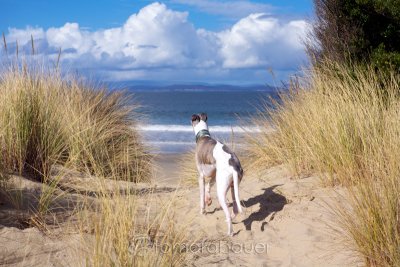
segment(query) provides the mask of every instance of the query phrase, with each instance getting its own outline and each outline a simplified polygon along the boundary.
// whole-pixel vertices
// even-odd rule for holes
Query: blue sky
[[[0,22],[1,30],[5,33],[11,52],[16,39],[20,47],[27,49],[30,35],[34,37],[40,55],[51,60],[55,58],[57,49],[62,48],[62,63],[69,69],[77,69],[84,73],[97,76],[104,80],[121,81],[152,81],[172,83],[179,82],[198,82],[244,84],[259,83],[273,83],[266,69],[273,69],[277,79],[284,80],[307,62],[302,42],[309,27],[309,21],[312,16],[312,0],[285,1],[209,0],[171,0],[158,2],[142,0],[108,0],[86,1],[71,0],[67,1],[52,0],[0,0],[2,11]]]

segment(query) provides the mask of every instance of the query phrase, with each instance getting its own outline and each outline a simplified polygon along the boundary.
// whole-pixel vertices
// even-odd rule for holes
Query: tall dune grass
[[[64,79],[58,70],[35,66],[27,68],[26,64],[16,64],[0,74],[0,146],[1,152],[0,165],[5,172],[14,172],[27,175],[34,178],[44,180],[49,173],[50,168],[55,164],[61,164],[82,171],[87,171],[95,175],[106,177],[113,173],[119,173],[118,177],[122,177],[134,181],[144,180],[148,179],[150,157],[146,152],[135,129],[137,119],[135,112],[137,107],[132,103],[127,95],[121,92],[111,92],[105,89],[91,87],[75,78]]]
[[[249,151],[253,159],[254,166],[268,166],[280,163],[288,164],[297,176],[313,172],[318,172],[324,185],[334,185],[339,184],[348,186],[348,203],[337,207],[336,213],[341,227],[341,231],[351,244],[353,249],[363,256],[367,266],[396,266],[400,265],[400,143],[400,77],[396,74],[384,75],[369,67],[346,67],[331,63],[326,63],[308,72],[305,81],[294,83],[288,94],[282,96],[280,103],[276,103],[275,108],[266,110],[265,117],[255,119],[255,123],[266,130],[272,126],[276,130],[272,133],[249,137]]]
[[[178,164],[179,174],[183,185],[190,186],[198,186],[198,176],[199,176],[195,160],[195,149],[191,149],[180,156],[180,160]]]
[[[94,213],[90,213],[90,210],[86,210],[80,221],[81,229],[91,230],[93,234],[90,238],[85,237],[84,231],[81,232],[86,249],[84,253],[79,256],[85,259],[86,264],[92,266],[172,266],[181,265],[185,261],[186,253],[181,247],[188,239],[187,232],[184,228],[184,225],[176,226],[174,220],[172,210],[174,199],[167,200],[161,207],[157,207],[157,205],[154,201],[152,193],[140,199],[136,196],[131,194],[123,195],[117,193],[112,197],[108,195],[104,195],[99,198],[99,204]]]
[[[77,254],[83,264],[94,266],[168,266],[182,264],[185,258],[185,252],[180,250],[180,245],[187,239],[185,230],[177,228],[170,208],[173,200],[166,200],[161,208],[152,202],[152,192],[146,197],[136,197],[132,184],[117,180],[138,182],[147,181],[151,178],[151,156],[147,153],[135,128],[139,116],[135,111],[137,107],[127,95],[122,92],[111,92],[105,89],[92,87],[74,78],[64,79],[57,69],[42,68],[37,66],[30,67],[23,65],[13,66],[7,71],[0,74],[0,176],[15,173],[40,180],[46,184],[38,197],[38,207],[32,207],[31,224],[41,229],[46,229],[45,215],[52,216],[52,202],[61,195],[66,198],[70,197],[68,191],[59,190],[57,183],[70,173],[83,177],[88,176],[95,182],[86,190],[95,193],[91,196],[81,193],[80,199],[64,205],[72,205],[76,210],[70,214],[72,223],[77,226],[82,236],[82,244]],[[156,210],[150,213],[147,209]]]
[[[185,253],[180,246],[187,238],[185,229],[176,227],[173,213],[170,209],[174,199],[165,200],[162,207],[152,201],[158,199],[150,192],[147,197],[135,195],[134,185],[125,181],[140,182],[149,180],[152,175],[152,157],[147,152],[136,129],[139,114],[135,112],[137,107],[129,96],[124,93],[90,86],[76,78],[64,78],[57,69],[51,69],[35,65],[29,66],[23,63],[12,65],[10,69],[0,74],[0,175],[5,192],[10,189],[5,187],[8,174],[15,173],[39,180],[46,184],[38,197],[38,207],[32,207],[31,222],[40,229],[46,229],[44,216],[51,215],[52,201],[59,197],[72,198],[64,203],[62,208],[69,209],[69,205],[76,209],[71,213],[71,222],[75,225],[82,236],[82,246],[77,248],[82,264],[93,266],[170,266],[183,264]],[[77,199],[70,195],[68,190],[58,184],[64,178],[73,175],[90,178],[95,183],[89,183],[91,188],[84,188]],[[86,191],[94,194],[85,195]]]
[[[264,130],[261,134],[248,137],[250,151],[256,166],[267,166],[279,163],[288,163],[293,169],[294,173],[298,175],[309,172],[319,172],[323,174],[325,184],[351,184],[365,176],[377,177],[384,174],[376,171],[390,168],[397,173],[397,164],[393,165],[392,160],[396,161],[398,154],[396,147],[400,142],[398,135],[400,130],[399,111],[400,78],[394,75],[388,76],[380,75],[377,71],[363,67],[348,68],[331,63],[326,63],[326,65],[306,73],[307,77],[302,82],[292,83],[289,93],[281,96],[281,101],[277,102],[274,108],[265,110],[266,116],[254,120],[255,124]],[[267,131],[271,127],[275,129],[272,133]]]

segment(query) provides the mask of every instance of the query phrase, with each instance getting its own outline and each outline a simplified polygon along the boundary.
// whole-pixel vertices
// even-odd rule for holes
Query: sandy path
[[[351,253],[344,249],[328,224],[334,224],[334,218],[327,209],[326,203],[331,203],[337,197],[332,188],[321,188],[317,177],[311,177],[298,180],[292,180],[287,170],[281,166],[270,169],[258,175],[247,172],[240,186],[241,199],[246,211],[234,219],[234,237],[226,237],[227,230],[224,214],[219,207],[215,192],[215,187],[212,188],[213,204],[207,208],[208,214],[199,215],[199,194],[197,185],[191,186],[180,182],[177,168],[180,159],[175,155],[164,155],[157,158],[158,167],[152,188],[157,187],[153,198],[154,202],[167,203],[172,199],[176,199],[173,210],[176,226],[187,231],[188,241],[182,244],[187,246],[189,265],[202,266],[357,266]],[[19,229],[17,225],[7,224],[8,207],[0,198],[0,266],[75,266],[82,263],[82,259],[77,258],[75,249],[80,247],[78,235],[60,236],[47,236],[35,228]],[[33,184],[24,185],[31,190],[41,185]],[[227,198],[230,202],[230,193]],[[172,190],[160,190],[166,188]]]
[[[294,180],[284,166],[278,166],[258,175],[262,180],[258,179],[253,175],[246,173],[243,181],[240,186],[242,205],[246,207],[245,212],[234,219],[234,237],[226,238],[226,226],[224,213],[220,209],[216,197],[215,186],[212,190],[213,203],[207,209],[208,213],[204,215],[199,215],[199,195],[197,186],[190,187],[184,186],[180,189],[179,200],[176,205],[176,219],[178,223],[190,221],[189,226],[190,236],[197,237],[202,235],[201,239],[203,243],[200,251],[195,245],[193,251],[197,252],[191,259],[191,263],[197,266],[229,266],[233,264],[239,266],[358,266],[351,252],[344,250],[337,236],[329,225],[334,224],[334,218],[327,208],[327,203],[332,203],[337,196],[331,188],[321,188],[317,177],[312,177]],[[160,183],[176,184],[180,181],[173,182],[173,178],[168,179],[168,172],[175,178],[173,163],[177,161],[170,155],[170,161],[160,162],[164,170]],[[228,199],[230,203],[230,193]]]

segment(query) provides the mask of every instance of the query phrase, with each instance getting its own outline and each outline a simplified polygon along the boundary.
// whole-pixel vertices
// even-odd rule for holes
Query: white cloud
[[[77,23],[66,23],[63,27],[57,28],[49,28],[46,32],[46,37],[49,45],[55,47],[59,47],[63,50],[70,49],[75,49],[78,54],[82,54],[88,51],[92,45],[92,42],[90,34],[84,31],[82,31]]]
[[[31,36],[35,39],[40,39],[44,38],[45,34],[43,29],[38,27],[34,27],[28,26],[24,29],[8,28],[7,42],[11,43],[15,43],[18,39],[18,43],[23,45],[27,43],[29,41],[31,41]]]
[[[203,77],[215,78],[222,77],[229,79],[231,75],[237,75],[236,69],[255,69],[259,70],[269,66],[278,71],[296,68],[305,57],[304,49],[301,39],[305,36],[308,25],[304,20],[283,22],[264,13],[254,13],[240,20],[230,28],[220,32],[207,31],[203,29],[196,29],[188,19],[188,13],[171,10],[161,3],[153,3],[143,8],[136,14],[131,15],[121,27],[90,31],[82,29],[78,23],[67,23],[63,26],[58,28],[53,27],[46,30],[36,27],[28,27],[24,29],[10,29],[6,38],[10,42],[17,40],[21,45],[29,43],[31,34],[35,40],[41,40],[42,44],[38,53],[45,55],[54,54],[57,49],[62,48],[62,61],[74,68],[86,68],[116,80],[142,79],[173,76],[177,79],[182,72],[182,80]],[[215,1],[205,1],[210,4]],[[247,76],[250,71],[246,70]]]
[[[222,41],[222,46],[220,51],[224,60],[222,65],[227,68],[250,68],[266,66],[280,68],[288,68],[294,65],[298,65],[299,60],[304,60],[304,47],[302,43],[302,38],[304,38],[308,27],[306,21],[292,21],[288,23],[281,23],[278,19],[269,17],[263,14],[252,14],[237,23],[230,29],[220,33],[220,37]]]
[[[137,14],[132,15],[126,22],[122,28],[122,37],[124,46],[119,49],[126,55],[134,57],[136,61],[134,66],[183,66],[187,64],[191,56],[198,37],[194,28],[187,20],[188,13],[184,12],[178,12],[167,9],[164,4],[155,3],[145,7]]]

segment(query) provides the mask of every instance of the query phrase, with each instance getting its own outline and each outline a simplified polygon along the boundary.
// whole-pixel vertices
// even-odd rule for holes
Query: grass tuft
[[[330,186],[340,184],[348,187],[348,203],[340,204],[335,212],[340,223],[342,233],[352,245],[353,249],[363,256],[367,266],[400,266],[400,196],[400,119],[400,78],[399,74],[384,75],[372,68],[363,66],[348,67],[329,62],[308,72],[304,81],[292,83],[289,92],[281,97],[273,109],[266,109],[263,117],[255,118],[255,124],[263,131],[260,135],[248,137],[250,153],[254,167],[260,166],[265,167],[281,163],[287,163],[298,177],[314,172],[320,173],[322,184]],[[267,132],[272,127],[274,132]]]
[[[137,120],[135,112],[137,107],[125,93],[93,88],[74,78],[64,79],[58,70],[52,70],[38,67],[29,69],[24,65],[21,67],[15,66],[0,74],[0,146],[1,152],[0,165],[4,172],[14,172],[44,181],[53,165],[60,164],[70,168],[91,173],[100,177],[117,177],[128,180],[137,181],[149,179],[150,157],[145,151],[138,134],[135,129]]]
[[[274,109],[266,108],[264,117],[255,118],[254,122],[261,130],[261,134],[249,136],[248,140],[254,165],[262,167],[285,163],[292,167],[295,174],[299,176],[305,173],[318,172],[324,175],[323,183],[328,185],[341,184],[349,185],[367,175],[377,176],[376,170],[391,167],[391,159],[397,158],[398,154],[394,148],[400,141],[397,137],[400,129],[400,123],[397,119],[399,111],[399,85],[400,77],[393,75],[389,77],[381,75],[374,70],[361,67],[348,68],[331,63],[327,63],[324,67],[310,71],[307,76],[306,82],[300,83],[292,83],[289,92],[281,95],[281,99],[276,102]]]
[[[66,223],[70,222],[73,230],[78,232],[82,237],[82,244],[75,248],[82,263],[93,266],[171,266],[183,264],[187,253],[178,246],[187,240],[186,230],[177,228],[171,207],[173,199],[164,200],[162,208],[158,207],[159,203],[151,203],[159,199],[150,192],[147,197],[136,195],[135,184],[130,182],[147,182],[152,175],[152,157],[147,151],[136,129],[139,114],[135,113],[138,107],[127,93],[92,87],[76,78],[62,76],[58,69],[53,70],[42,67],[16,64],[0,74],[0,191],[17,209],[22,208],[23,204],[29,204],[27,211],[27,224],[38,228],[43,231],[47,231],[47,219],[53,217],[54,224],[61,232],[66,230]],[[14,173],[36,180],[17,191],[18,195],[11,191],[19,187],[9,179],[10,174],[25,180]],[[57,219],[56,210],[64,215]],[[33,184],[37,186],[37,190],[30,190]],[[27,197],[25,188],[32,194]]]

